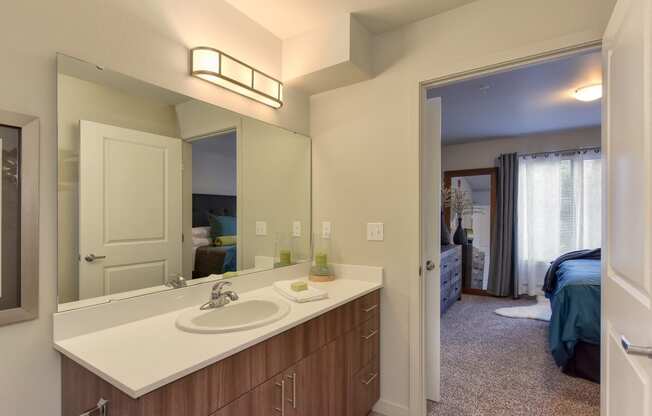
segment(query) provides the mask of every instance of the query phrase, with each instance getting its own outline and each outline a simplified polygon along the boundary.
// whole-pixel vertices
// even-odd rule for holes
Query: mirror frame
[[[38,318],[39,248],[39,202],[40,126],[39,119],[33,116],[0,110],[0,124],[20,128],[21,134],[20,189],[21,213],[20,236],[21,253],[20,266],[20,306],[15,308],[0,311],[0,326]]]

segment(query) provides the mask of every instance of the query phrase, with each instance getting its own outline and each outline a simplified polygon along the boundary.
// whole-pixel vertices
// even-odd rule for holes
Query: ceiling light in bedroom
[[[581,101],[586,102],[594,101],[600,99],[602,96],[602,84],[595,84],[579,88],[574,91],[574,96],[577,100]]]
[[[191,75],[205,80],[256,101],[277,109],[283,105],[283,84],[279,81],[244,63],[218,50],[207,47],[196,47],[191,50]]]

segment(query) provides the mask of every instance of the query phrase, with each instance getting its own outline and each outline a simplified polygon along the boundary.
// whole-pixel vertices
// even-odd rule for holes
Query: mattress
[[[551,351],[557,365],[563,368],[573,356],[578,342],[583,342],[595,345],[600,345],[601,283],[601,260],[583,259],[564,261],[557,270],[557,285],[551,297],[552,314],[550,324],[549,343]]]

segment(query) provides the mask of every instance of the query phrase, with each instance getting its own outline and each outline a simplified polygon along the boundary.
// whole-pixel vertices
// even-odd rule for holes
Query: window
[[[601,162],[599,150],[592,149],[578,152],[520,157],[519,162],[518,217],[517,230],[518,235],[517,254],[519,285],[519,293],[535,294],[540,293],[546,271],[551,261],[563,253],[575,250],[600,247],[601,237]]]

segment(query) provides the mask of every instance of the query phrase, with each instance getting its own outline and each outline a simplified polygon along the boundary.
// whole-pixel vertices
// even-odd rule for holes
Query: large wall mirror
[[[64,55],[58,55],[58,181],[59,267],[58,298],[61,310],[162,290],[169,290],[183,278],[189,285],[293,264],[310,260],[311,223],[311,138],[157,87],[143,81]]]

